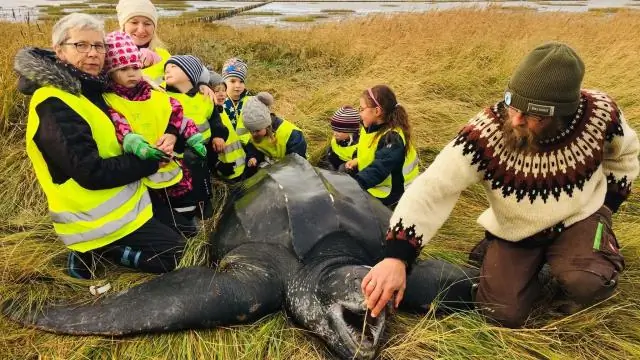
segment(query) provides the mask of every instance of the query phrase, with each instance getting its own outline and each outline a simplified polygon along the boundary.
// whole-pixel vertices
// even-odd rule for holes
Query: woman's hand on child
[[[248,160],[247,164],[249,167],[253,167],[257,166],[257,160],[256,158],[252,158]]]
[[[163,134],[161,138],[157,141],[156,146],[156,147],[164,152],[164,153],[168,155],[172,155],[175,144],[177,140],[176,136],[172,134]]]
[[[212,103],[216,104],[215,103],[215,97],[216,99],[215,93],[209,86],[202,84],[199,87],[199,92],[210,99]]]
[[[219,137],[214,137],[213,140],[212,145],[215,152],[219,153],[224,151],[225,147],[225,141],[224,139]]]
[[[143,68],[146,68],[157,63],[161,61],[161,57],[158,54],[151,50],[147,48],[144,48],[140,49],[141,60],[143,64]]]
[[[358,158],[347,161],[345,164],[345,169],[350,170],[357,170],[358,164]]]

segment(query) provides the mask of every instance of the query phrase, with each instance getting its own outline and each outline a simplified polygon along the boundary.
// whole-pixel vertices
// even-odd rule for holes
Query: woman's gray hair
[[[68,39],[70,30],[75,29],[88,30],[92,30],[100,32],[105,36],[104,31],[104,25],[103,21],[91,15],[80,13],[72,13],[65,16],[58,21],[52,28],[52,46],[60,45]]]

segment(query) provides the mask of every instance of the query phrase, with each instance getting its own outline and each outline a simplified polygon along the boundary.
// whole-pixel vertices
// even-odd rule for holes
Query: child
[[[254,96],[249,98],[245,103],[243,116],[244,124],[251,135],[250,143],[247,148],[248,167],[255,167],[265,161],[270,163],[284,158],[287,154],[296,153],[305,158],[306,154],[307,145],[301,130],[291,123],[278,117],[274,114],[270,112],[269,108],[274,102],[273,96],[266,92],[261,92]]]
[[[246,146],[249,141],[251,136],[246,130],[243,124],[243,119],[242,114],[243,108],[249,96],[246,88],[245,81],[248,69],[246,63],[237,58],[230,58],[223,64],[222,73],[223,78],[227,91],[227,98],[224,103],[224,111],[221,115],[224,121],[225,117],[229,120],[241,140],[242,144]]]
[[[170,57],[165,66],[165,79],[167,93],[182,104],[186,117],[192,118],[198,129],[203,136],[208,146],[212,151],[212,127],[220,122],[215,111],[213,102],[206,96],[199,92],[197,86],[205,69],[209,78],[209,73],[197,57],[190,55],[176,55]],[[213,214],[213,208],[211,204],[212,188],[211,190],[210,170],[207,162],[190,162],[194,178],[194,199],[197,199],[199,208],[196,213],[203,218],[210,218]]]
[[[352,159],[357,147],[359,137],[360,123],[361,119],[359,114],[355,109],[350,106],[343,106],[335,112],[331,118],[331,127],[333,131],[333,136],[331,140],[331,145],[327,151],[326,155],[325,168],[336,171],[344,171],[346,162]]]
[[[226,85],[220,75],[214,72],[210,72],[210,80],[209,85],[214,91],[216,103],[214,107],[211,124],[212,134],[212,141],[210,142],[209,163],[209,168],[224,180],[234,182],[241,180],[246,168],[245,164],[246,160],[246,154],[240,139],[227,116],[222,117],[221,114],[224,113],[223,105],[226,98]]]
[[[405,187],[409,185],[418,174],[418,159],[416,151],[411,142],[411,129],[406,110],[399,104],[393,91],[387,85],[378,85],[364,91],[360,99],[360,114],[363,123],[357,148],[355,158],[344,165],[347,170],[360,170],[354,176],[362,188],[366,190],[388,207],[393,208],[404,192]]]
[[[209,85],[213,91],[215,96],[214,101],[217,106],[219,106],[220,112],[224,111],[224,103],[227,97],[227,87],[222,76],[214,72],[210,72],[210,78]]]
[[[164,93],[155,89],[142,78],[140,53],[128,34],[117,31],[108,34],[105,40],[108,51],[105,57],[105,69],[111,80],[110,87],[111,91],[103,95],[110,108],[108,113],[115,125],[118,139],[122,144],[125,152],[132,153],[143,159],[164,157],[169,160],[173,154],[174,146],[179,137],[200,157],[206,158],[206,148],[203,143],[203,138],[193,122],[183,116],[183,111],[179,102],[170,98]],[[190,174],[180,161],[169,161],[155,174],[143,180],[148,187],[157,189],[166,188],[167,201],[172,205],[178,203],[192,191],[193,186]],[[174,222],[174,217],[170,216],[169,225],[174,225],[181,230],[182,225],[191,226],[191,220]],[[156,145],[157,149],[150,145]]]

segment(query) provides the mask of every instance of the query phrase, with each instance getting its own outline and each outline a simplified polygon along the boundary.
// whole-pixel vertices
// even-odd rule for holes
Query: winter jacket
[[[368,189],[377,185],[387,178],[391,173],[392,177],[392,187],[391,192],[387,198],[381,199],[382,203],[386,205],[395,204],[400,198],[404,192],[404,179],[402,171],[405,155],[405,145],[400,135],[394,131],[388,131],[380,140],[377,147],[375,155],[375,159],[368,167],[363,170],[358,172],[353,175],[363,189]],[[381,125],[374,125],[364,129],[368,134],[379,130]],[[357,159],[357,150],[353,157]]]
[[[159,165],[157,161],[142,160],[131,154],[125,154],[108,158],[100,157],[96,143],[92,136],[90,126],[84,119],[61,100],[56,98],[49,98],[35,108],[40,120],[34,139],[46,162],[54,183],[61,184],[71,178],[84,188],[91,190],[107,189],[125,185],[139,180],[156,172]],[[73,94],[81,94],[102,110],[108,117],[108,107],[102,96],[105,89],[105,79],[87,74],[70,65],[57,61],[53,52],[48,50],[33,48],[24,50],[16,58],[14,68],[20,76],[19,90],[26,95],[31,95],[40,87],[50,85]]]

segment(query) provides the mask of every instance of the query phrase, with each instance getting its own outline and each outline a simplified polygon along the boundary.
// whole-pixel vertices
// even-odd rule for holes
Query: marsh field
[[[614,97],[637,132],[640,128],[640,13],[635,11],[568,13],[547,13],[491,8],[483,10],[460,10],[396,15],[375,15],[299,29],[252,27],[234,28],[213,23],[186,23],[177,19],[163,19],[158,32],[173,54],[193,53],[218,70],[226,58],[240,55],[249,63],[248,89],[272,92],[276,96],[275,111],[303,129],[310,146],[311,160],[316,159],[328,142],[330,131],[328,118],[341,104],[357,105],[359,95],[365,88],[382,83],[390,85],[408,110],[423,168],[428,166],[438,152],[478,110],[501,99],[507,80],[520,59],[532,48],[548,39],[569,42],[581,55],[587,67],[583,87],[604,90]],[[636,181],[631,197],[614,217],[614,225],[627,266],[614,297],[565,319],[549,311],[535,311],[523,329],[513,330],[493,326],[473,312],[440,317],[396,314],[390,322],[379,358],[384,359],[452,359],[475,358],[528,359],[631,359],[640,357],[640,197]],[[24,134],[28,99],[16,91],[16,77],[12,69],[14,55],[21,46],[49,46],[52,22],[24,23],[0,23],[0,198],[0,299],[17,298],[25,307],[61,301],[92,302],[89,286],[110,282],[116,292],[153,277],[112,267],[98,279],[90,281],[72,279],[63,271],[66,251],[53,232],[47,215],[45,198],[39,188],[24,149]],[[313,335],[292,325],[282,312],[245,326],[123,338],[61,336],[23,328],[0,316],[0,359],[327,359],[332,357]],[[483,232],[474,220],[488,204],[479,186],[464,191],[450,219],[424,249],[421,257],[437,257],[460,263]],[[190,242],[180,267],[208,263],[206,236],[201,235]],[[219,210],[226,199],[226,189],[218,184],[215,202]],[[216,226],[216,218],[205,224],[206,234]],[[107,29],[115,29],[116,23],[108,20]]]

